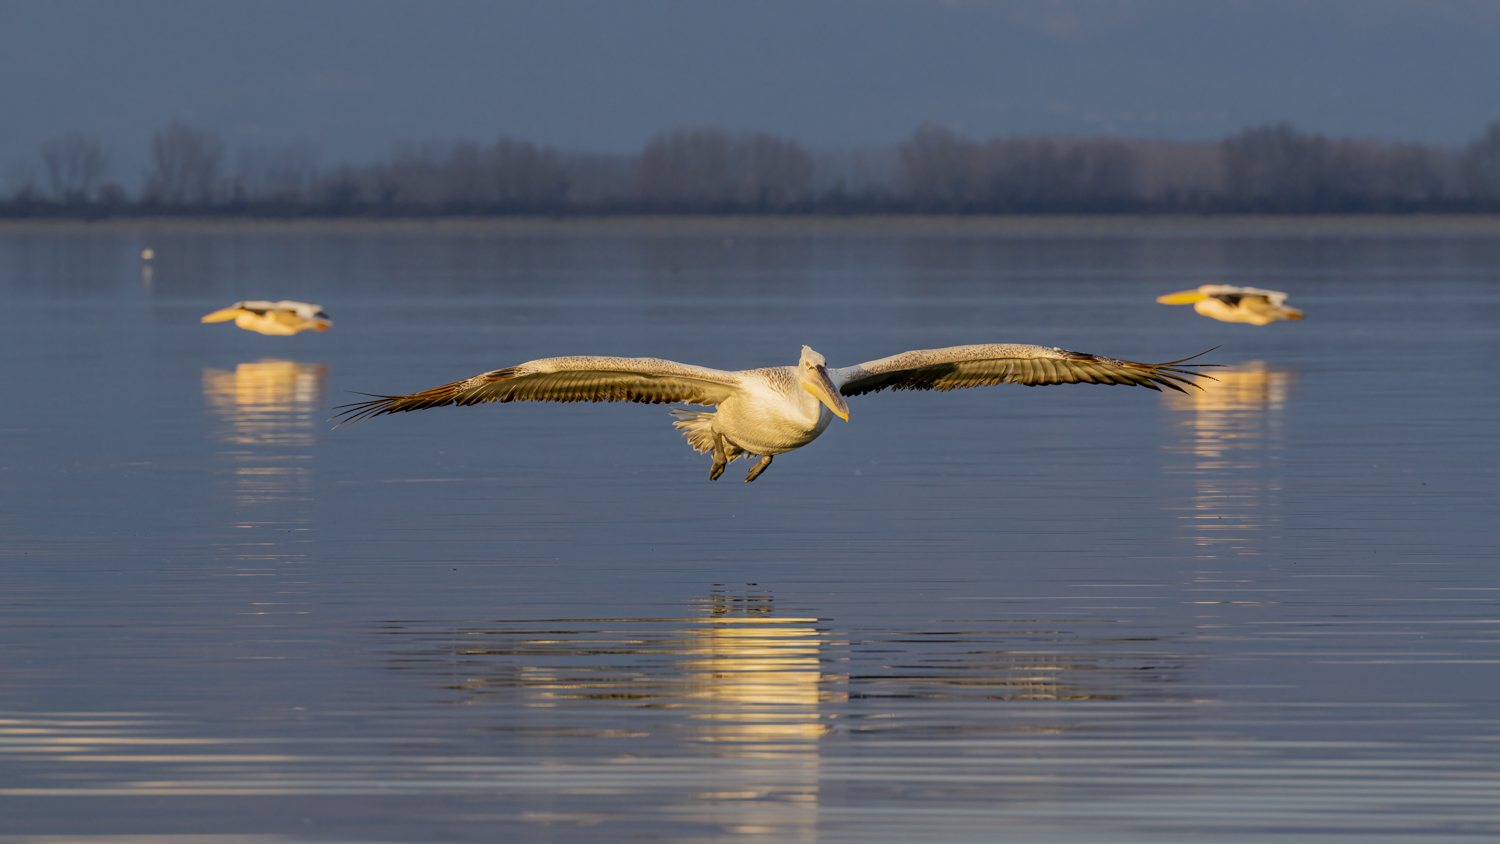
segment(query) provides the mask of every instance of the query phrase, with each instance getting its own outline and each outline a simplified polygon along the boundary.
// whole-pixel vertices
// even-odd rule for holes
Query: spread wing
[[[1160,364],[1147,364],[1040,346],[1012,344],[958,346],[939,349],[913,351],[830,372],[843,395],[856,396],[885,389],[906,390],[947,390],[1012,382],[1032,386],[1072,383],[1141,386],[1159,391],[1162,386],[1186,393],[1181,385],[1196,386],[1191,379],[1208,375],[1181,367],[1215,366],[1211,364],[1186,364],[1192,357]]]
[[[379,415],[444,406],[518,401],[679,403],[713,405],[723,401],[739,389],[740,377],[734,373],[651,358],[628,358],[577,356],[535,360],[409,395],[384,396],[340,407],[341,424]]]

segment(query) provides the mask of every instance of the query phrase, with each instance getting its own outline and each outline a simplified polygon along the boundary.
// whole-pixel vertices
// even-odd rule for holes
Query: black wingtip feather
[[[1219,364],[1188,364],[1187,361],[1191,361],[1210,353],[1222,347],[1222,344],[1192,356],[1175,361],[1171,361],[1156,365],[1163,368],[1168,367],[1182,366],[1201,367],[1222,367],[1225,365]]]
[[[383,414],[394,412],[391,408],[392,402],[406,397],[400,396],[394,396],[348,391],[355,395],[371,396],[373,400],[351,403],[337,406],[333,409],[341,411],[330,417],[328,421],[339,420],[334,428]]]

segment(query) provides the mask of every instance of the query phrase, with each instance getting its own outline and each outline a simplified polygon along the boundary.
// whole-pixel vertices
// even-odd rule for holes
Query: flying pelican
[[[238,327],[267,335],[293,335],[304,330],[327,331],[333,322],[319,305],[287,300],[273,302],[262,300],[240,302],[202,317],[200,323],[224,322],[233,319]]]
[[[717,406],[716,414],[674,409],[669,412],[695,452],[712,454],[711,481],[720,477],[728,463],[742,456],[761,456],[744,481],[754,481],[771,463],[773,457],[809,444],[828,427],[834,414],[847,421],[850,413],[845,398],[883,390],[945,390],[1013,382],[1030,386],[1072,383],[1141,386],[1160,391],[1161,385],[1185,393],[1180,384],[1196,387],[1190,379],[1203,374],[1182,368],[1190,358],[1161,364],[1146,364],[1033,345],[1002,344],[961,346],[909,352],[844,368],[828,369],[824,356],[804,345],[797,365],[730,372],[658,359],[578,356],[538,359],[409,395],[385,396],[343,406],[341,424],[379,415],[444,406],[518,401],[674,403]]]
[[[1195,289],[1159,296],[1156,301],[1163,304],[1193,304],[1197,313],[1221,321],[1264,325],[1284,319],[1299,320],[1303,318],[1302,311],[1284,305],[1288,293],[1255,288],[1226,285],[1203,285]]]

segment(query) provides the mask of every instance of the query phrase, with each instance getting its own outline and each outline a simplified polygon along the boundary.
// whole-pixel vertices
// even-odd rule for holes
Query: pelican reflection
[[[315,414],[321,403],[327,368],[325,364],[312,364],[283,360],[263,360],[255,363],[241,363],[232,371],[205,367],[203,374],[203,388],[209,407],[227,423],[220,436],[221,441],[239,444],[312,444],[315,432]]]
[[[737,832],[772,834],[787,840],[803,840],[815,832],[821,765],[820,741],[829,731],[833,714],[824,710],[847,699],[847,675],[830,673],[829,647],[843,647],[814,618],[781,612],[769,591],[716,589],[682,617],[492,622],[475,628],[452,631],[399,629],[392,632],[416,634],[429,652],[447,657],[431,670],[468,703],[503,702],[504,721],[494,727],[543,743],[565,738],[623,743],[617,752],[663,753],[669,746],[694,747],[711,757],[737,760],[691,792],[694,817]],[[411,667],[410,651],[397,662],[400,667]]]
[[[1132,635],[1121,637],[1112,618],[966,619],[895,628],[876,612],[861,630],[845,633],[751,584],[716,587],[684,612],[667,617],[551,618],[473,622],[391,621],[381,629],[388,669],[440,691],[434,700],[452,714],[456,703],[505,764],[491,785],[509,795],[527,787],[516,760],[543,758],[553,769],[548,808],[558,817],[577,817],[602,805],[668,805],[675,819],[737,834],[757,834],[779,841],[817,840],[823,807],[848,798],[851,770],[872,760],[850,755],[857,742],[927,740],[959,729],[977,739],[1084,729],[1097,712],[1072,701],[1137,701],[1172,695],[1184,658],[1169,641]],[[871,771],[894,782],[907,775],[903,762],[879,755]]]
[[[1202,383],[1204,389],[1189,395],[1170,394],[1165,400],[1183,434],[1179,444],[1168,448],[1187,459],[1173,466],[1172,471],[1193,476],[1194,494],[1189,514],[1183,517],[1191,525],[1189,538],[1204,550],[1204,556],[1258,554],[1281,524],[1279,509],[1280,476],[1278,458],[1284,442],[1284,415],[1297,374],[1295,370],[1254,361],[1215,371],[1216,381]]]
[[[813,742],[829,729],[817,708],[820,703],[841,699],[845,694],[832,688],[840,679],[823,675],[823,635],[813,618],[789,618],[773,615],[773,599],[766,593],[732,594],[720,591],[701,602],[710,615],[690,630],[690,658],[681,663],[687,674],[689,695],[705,708],[689,717],[701,723],[700,738],[706,741],[751,743],[755,753],[815,753]]]
[[[312,455],[309,448],[320,434],[319,418],[327,369],[326,365],[280,360],[264,360],[252,363],[240,363],[233,371],[206,367],[203,371],[203,390],[209,410],[221,423],[211,435],[218,441],[236,447],[226,453],[232,460],[236,498],[243,504],[279,499],[304,492],[310,481]]]

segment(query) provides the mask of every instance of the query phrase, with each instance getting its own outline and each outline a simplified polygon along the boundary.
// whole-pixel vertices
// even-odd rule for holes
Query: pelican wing
[[[1244,296],[1238,302],[1239,309],[1250,315],[1257,324],[1264,324],[1283,319],[1299,320],[1303,318],[1302,311],[1284,305],[1279,301],[1257,296]]]
[[[1285,292],[1249,287],[1240,287],[1228,285],[1211,286],[1212,290],[1201,288],[1208,295],[1223,299],[1229,304],[1235,304],[1224,296],[1234,296],[1236,300],[1258,298],[1274,306],[1283,306],[1289,294]]]
[[[1191,358],[1160,364],[1147,364],[1052,348],[1029,345],[1002,344],[961,346],[908,352],[832,372],[843,395],[854,396],[882,390],[947,390],[1012,382],[1032,386],[1072,383],[1141,386],[1159,391],[1162,386],[1186,393],[1181,384],[1197,387],[1190,379],[1204,374],[1178,366],[1204,366],[1208,364],[1185,364]]]
[[[282,310],[270,310],[260,314],[263,319],[267,321],[288,330],[288,333],[293,333],[306,328],[314,321],[304,317],[292,311]],[[320,326],[318,330],[327,330]]]
[[[679,403],[714,406],[731,396],[741,385],[739,374],[652,358],[629,358],[577,356],[539,359],[409,395],[376,397],[372,400],[343,406],[341,424],[377,415],[445,406],[517,401]]]

